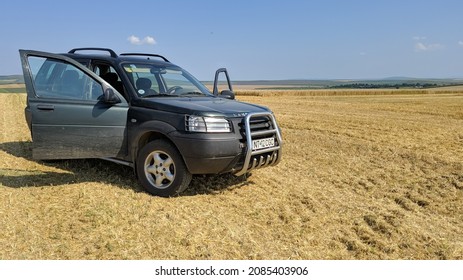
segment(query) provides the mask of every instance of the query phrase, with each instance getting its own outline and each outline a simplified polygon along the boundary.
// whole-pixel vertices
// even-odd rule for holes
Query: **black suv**
[[[154,54],[127,53],[118,55],[111,49],[94,48],[78,48],[63,54],[57,54],[19,49],[27,92],[26,120],[31,131],[33,142],[33,158],[42,160],[55,159],[100,158],[133,167],[140,182],[149,193],[162,196],[176,195],[186,189],[190,182],[193,174],[215,174],[231,172],[239,177],[253,169],[277,164],[281,157],[282,138],[274,116],[270,110],[264,107],[236,101],[227,72],[223,68],[216,71],[213,93],[182,68],[171,63],[165,57]],[[218,75],[226,76],[228,89],[218,93]]]

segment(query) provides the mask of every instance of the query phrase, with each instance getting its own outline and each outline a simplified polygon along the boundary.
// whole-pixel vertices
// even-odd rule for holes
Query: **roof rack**
[[[105,51],[109,53],[111,57],[116,58],[118,57],[116,53],[111,49],[107,48],[75,48],[71,50],[67,53],[71,53],[73,54],[77,51],[87,51],[92,50],[101,51]]]
[[[151,57],[157,57],[162,59],[166,62],[171,62],[168,59],[161,55],[156,54],[140,53],[123,53],[119,55],[124,56],[148,56],[148,60],[150,56]]]

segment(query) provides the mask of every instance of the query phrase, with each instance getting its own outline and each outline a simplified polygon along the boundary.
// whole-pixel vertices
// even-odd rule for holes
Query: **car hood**
[[[251,112],[269,112],[270,110],[266,107],[218,97],[155,97],[153,98],[141,99],[137,100],[137,106],[182,114],[187,114],[203,116],[216,116],[237,117],[241,117]]]

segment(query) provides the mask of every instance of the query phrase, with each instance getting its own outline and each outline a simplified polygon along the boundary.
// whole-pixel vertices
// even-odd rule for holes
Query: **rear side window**
[[[76,99],[74,100],[96,100],[103,95],[102,86],[92,78],[78,68],[64,61],[33,56],[29,56],[28,59],[32,75],[35,92],[38,97],[45,98]]]

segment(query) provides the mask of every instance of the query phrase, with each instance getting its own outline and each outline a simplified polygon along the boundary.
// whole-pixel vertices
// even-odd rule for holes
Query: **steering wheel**
[[[172,87],[168,89],[167,88],[167,92],[168,94],[172,94],[174,93],[178,90],[183,89],[181,86],[174,86]]]

